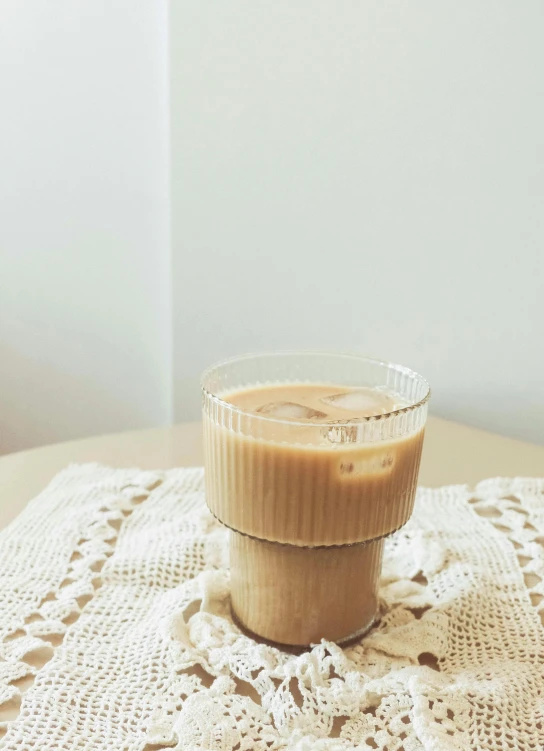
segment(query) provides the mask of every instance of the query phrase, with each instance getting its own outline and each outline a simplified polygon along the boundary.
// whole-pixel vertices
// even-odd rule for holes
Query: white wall
[[[484,0],[477,2],[310,0],[174,0],[172,26],[174,350],[177,419],[198,416],[198,374],[211,361],[237,352],[301,347],[352,350],[404,362],[423,372],[433,384],[435,413],[479,426],[544,442],[543,260],[544,256],[544,6],[540,0]]]
[[[0,0],[0,453],[56,440],[170,422],[173,397],[178,420],[199,416],[198,374],[210,361],[239,352],[293,347],[347,349],[406,362],[426,374],[433,384],[436,413],[544,443],[544,378],[542,281],[544,269],[544,50],[541,44],[544,10],[541,0],[483,0],[478,3],[327,0],[171,0],[172,92],[168,92],[168,0]],[[169,248],[169,95],[172,107],[173,258]],[[170,259],[173,265],[173,311],[170,296]]]
[[[76,0],[0,0],[0,452],[96,433],[166,423],[171,414],[168,171],[168,44],[167,0]]]

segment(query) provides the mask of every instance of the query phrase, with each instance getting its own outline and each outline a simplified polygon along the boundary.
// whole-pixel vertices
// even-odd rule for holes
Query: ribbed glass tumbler
[[[405,367],[353,355],[313,353],[280,353],[233,358],[209,369],[202,375],[206,500],[211,511],[230,531],[231,602],[234,615],[243,628],[276,643],[303,646],[326,639],[342,643],[367,631],[375,617],[384,538],[407,523],[413,509],[430,389],[424,378]],[[243,409],[227,401],[229,395],[246,389],[285,384],[313,384],[386,390],[397,397],[400,407],[387,414],[317,423],[280,418]]]

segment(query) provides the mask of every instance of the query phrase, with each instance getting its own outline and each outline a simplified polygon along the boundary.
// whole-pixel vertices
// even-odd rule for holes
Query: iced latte
[[[338,355],[283,355],[242,358],[209,370],[203,381],[207,504],[214,515],[231,530],[231,602],[236,617],[243,626],[266,639],[287,644],[306,645],[324,638],[341,641],[363,632],[372,623],[377,605],[377,588],[384,538],[403,525],[412,512],[422,446],[428,386],[419,376],[403,368],[361,358]]]

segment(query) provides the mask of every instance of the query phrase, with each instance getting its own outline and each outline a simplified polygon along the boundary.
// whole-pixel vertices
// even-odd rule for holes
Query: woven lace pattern
[[[468,751],[538,751],[544,747],[544,550],[544,479],[490,479],[471,489],[463,486],[419,490],[413,519],[386,543],[379,621],[365,639],[343,649],[328,641],[298,653],[259,643],[239,631],[230,616],[227,533],[205,509],[202,469],[145,472],[86,465],[66,468],[0,536],[0,750],[193,751],[369,751]]]

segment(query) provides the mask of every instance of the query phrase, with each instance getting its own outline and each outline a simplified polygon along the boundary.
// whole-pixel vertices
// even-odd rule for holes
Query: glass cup
[[[377,589],[383,550],[383,538],[405,525],[413,509],[430,389],[424,378],[405,367],[353,355],[313,353],[282,353],[237,357],[209,368],[202,377],[206,480],[206,498],[209,509],[230,531],[231,601],[234,616],[244,628],[267,640],[301,647],[325,639],[341,642],[360,636],[372,625],[377,609]],[[405,406],[387,414],[315,423],[283,419],[242,409],[223,399],[230,393],[261,386],[304,383],[347,387],[375,387],[390,389]]]

